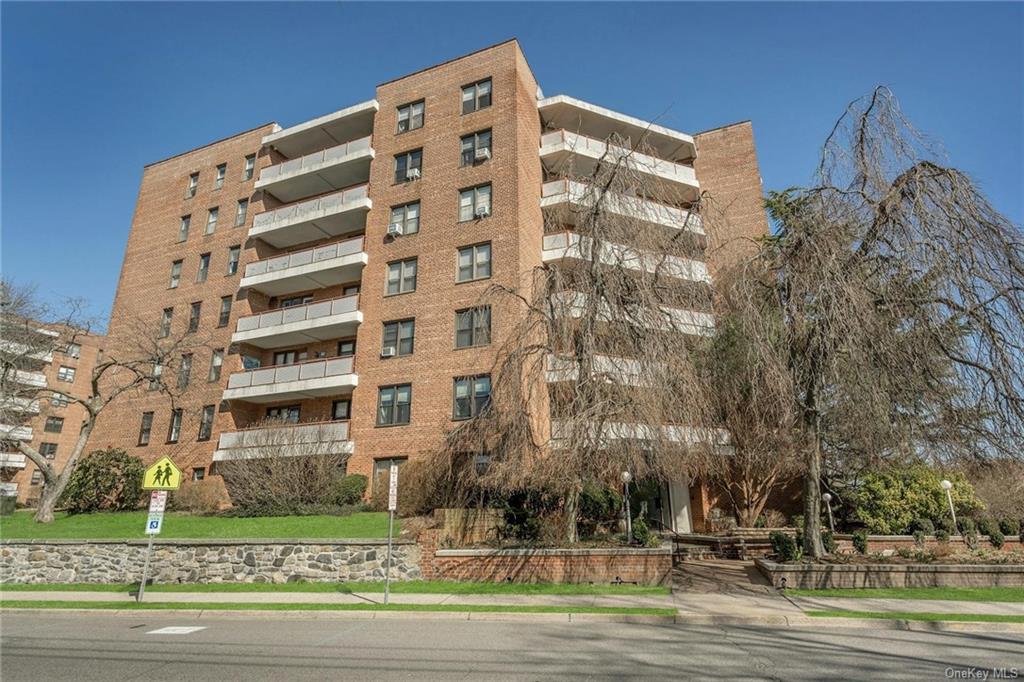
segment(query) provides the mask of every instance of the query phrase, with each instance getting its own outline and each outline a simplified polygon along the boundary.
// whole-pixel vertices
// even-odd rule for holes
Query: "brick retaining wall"
[[[776,587],[800,588],[809,589],[891,587],[1024,587],[1024,565],[993,565],[917,564],[911,565],[889,564],[856,564],[836,565],[814,564],[782,564],[764,559],[756,559],[755,563],[763,575]]]

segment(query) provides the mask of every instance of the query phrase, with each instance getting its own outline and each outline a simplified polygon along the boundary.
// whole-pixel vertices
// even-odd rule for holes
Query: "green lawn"
[[[402,603],[385,605],[367,603],[351,604],[303,603],[226,603],[126,602],[2,600],[0,604],[1,608],[75,609],[124,610],[240,610],[313,611],[392,611],[486,613],[530,613],[644,615],[664,616],[671,617],[676,615],[676,609],[667,608],[635,607],[605,607],[530,605],[476,605],[454,604],[408,604]]]
[[[961,588],[931,587],[919,588],[863,588],[841,589],[788,589],[784,592],[789,596],[870,598],[933,600],[977,601],[986,602],[1024,602],[1024,588],[1009,587]]]
[[[669,588],[628,585],[531,584],[456,582],[444,581],[403,581],[391,583],[391,591],[397,593],[522,595],[628,595],[659,596],[671,594]],[[300,582],[279,584],[259,583],[177,584],[155,584],[147,587],[147,592],[237,593],[242,592],[343,593],[363,592],[380,593],[384,591],[384,582],[371,582],[314,583]],[[75,584],[0,584],[2,592],[65,591],[114,592],[127,592],[136,588],[134,584],[108,584],[79,583]]]
[[[814,617],[831,617],[923,621],[994,622],[1011,623],[1024,623],[1024,615],[984,614],[961,614],[913,612],[879,612],[859,611],[823,610],[821,611],[806,611],[806,615]]]
[[[345,516],[301,516],[248,518],[188,515],[173,513],[166,514],[160,539],[267,539],[284,538],[337,539],[387,538],[387,514],[382,512],[360,512]],[[19,511],[12,516],[0,517],[0,539],[145,539],[144,530],[147,511],[70,515],[58,513],[52,524],[40,524],[33,521],[32,511]],[[399,532],[399,524],[396,518],[395,533]]]

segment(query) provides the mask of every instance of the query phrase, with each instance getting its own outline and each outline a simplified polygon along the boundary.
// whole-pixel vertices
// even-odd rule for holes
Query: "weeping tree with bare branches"
[[[438,488],[446,497],[442,504],[458,504],[492,495],[532,489],[558,501],[560,537],[576,540],[579,493],[587,483],[617,486],[624,470],[639,480],[678,481],[702,471],[726,440],[711,417],[693,348],[712,326],[710,280],[702,255],[708,240],[700,221],[697,196],[684,196],[649,170],[650,150],[644,140],[626,140],[613,135],[605,141],[600,159],[586,166],[565,165],[547,169],[549,179],[563,179],[561,208],[545,210],[544,263],[534,269],[521,289],[492,286],[479,304],[502,311],[503,320],[511,320],[511,328],[500,344],[490,378],[490,403],[467,411],[475,416],[450,433],[433,466],[448,474]],[[487,467],[478,466],[467,453],[489,453]]]
[[[181,388],[178,381],[179,367],[183,355],[201,347],[210,347],[195,334],[175,335],[161,331],[158,321],[141,319],[133,323],[132,332],[118,351],[105,353],[98,359],[88,379],[88,388],[84,395],[72,395],[32,378],[54,353],[82,340],[93,324],[81,314],[80,302],[70,301],[58,307],[43,302],[33,287],[20,285],[5,280],[0,286],[0,421],[5,431],[0,436],[35,465],[43,477],[43,486],[35,518],[37,522],[51,523],[56,505],[83,454],[97,419],[114,400],[129,399],[138,392],[157,392],[173,403]],[[16,437],[16,429],[23,428],[38,410],[44,410],[54,400],[82,406],[83,417],[78,437],[71,452],[60,469],[24,439]]]
[[[1021,230],[996,211],[966,174],[947,164],[938,149],[909,126],[889,89],[881,88],[851,104],[827,139],[813,186],[770,194],[766,204],[777,228],[755,257],[732,274],[719,313],[720,327],[744,339],[746,370],[761,386],[774,385],[754,402],[762,413],[777,416],[780,428],[791,429],[794,445],[801,452],[804,481],[804,551],[811,556],[822,556],[820,494],[823,470],[827,462],[870,462],[889,457],[1020,456],[1024,435],[1024,247]]]

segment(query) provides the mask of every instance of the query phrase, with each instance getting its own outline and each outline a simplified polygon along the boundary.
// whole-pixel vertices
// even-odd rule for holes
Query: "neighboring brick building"
[[[116,404],[103,413],[89,447],[122,446],[150,461],[167,453],[194,476],[205,475],[216,462],[240,457],[264,434],[305,434],[323,450],[350,452],[348,471],[369,475],[392,460],[416,456],[437,447],[459,411],[471,403],[454,396],[483,396],[488,382],[459,380],[488,373],[514,309],[490,309],[489,316],[456,314],[474,306],[488,285],[521,286],[531,271],[551,257],[544,235],[543,207],[573,198],[542,170],[551,130],[605,139],[611,131],[636,139],[649,135],[670,171],[696,193],[705,176],[724,204],[743,206],[738,233],[755,236],[767,229],[760,202],[760,183],[749,123],[692,137],[563,96],[544,98],[516,41],[509,41],[383,84],[377,87],[374,99],[285,129],[269,124],[146,167],[112,314],[107,348],[123,348],[138,328],[138,319],[156,329],[169,308],[175,330],[187,324],[192,303],[202,302],[198,333],[210,349],[207,357],[193,357],[191,382],[175,407],[183,411],[176,439],[170,443],[172,407],[163,396],[142,394]],[[143,415],[152,413],[148,444],[137,446]],[[204,234],[210,207],[220,208],[213,234]],[[682,525],[689,526],[686,501],[673,504]],[[231,248],[240,248],[237,273],[226,268]],[[223,350],[219,377],[208,372],[217,350]],[[209,275],[196,277],[203,254],[210,254]],[[247,201],[247,213],[239,226],[234,219],[239,201]],[[261,424],[270,416],[296,423],[290,426]],[[191,227],[180,240],[182,217],[191,216]],[[222,319],[220,302],[229,300],[230,312]],[[549,153],[567,153],[555,140]],[[179,284],[168,283],[180,263]]]

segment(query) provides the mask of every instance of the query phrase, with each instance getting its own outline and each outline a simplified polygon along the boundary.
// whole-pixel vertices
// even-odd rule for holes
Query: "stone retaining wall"
[[[383,580],[387,540],[295,540],[167,540],[155,542],[149,572],[156,582],[227,583],[314,581]],[[8,540],[0,543],[0,583],[71,583],[75,582],[128,583],[140,581],[146,550],[146,541],[28,541]],[[392,579],[410,580],[420,578],[420,548],[412,541],[394,541]]]
[[[758,569],[776,587],[800,588],[809,589],[889,587],[1024,587],[1024,565],[995,565],[917,564],[913,565],[885,564],[857,564],[835,565],[813,564],[783,564],[763,559],[754,559]]]

